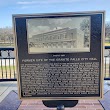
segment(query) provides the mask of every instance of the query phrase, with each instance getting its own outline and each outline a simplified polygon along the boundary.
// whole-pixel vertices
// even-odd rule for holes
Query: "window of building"
[[[71,33],[71,37],[73,40],[73,33]]]

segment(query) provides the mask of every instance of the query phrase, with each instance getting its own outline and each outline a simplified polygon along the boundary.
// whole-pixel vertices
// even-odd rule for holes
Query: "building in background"
[[[70,49],[74,48],[72,49],[77,48],[84,48],[84,32],[80,30],[79,30],[76,28],[72,29],[68,28],[64,28],[62,29],[56,30],[40,34],[37,35],[33,35],[32,38],[29,39],[29,48],[34,47],[38,48],[53,49],[58,48],[67,49],[71,48]]]

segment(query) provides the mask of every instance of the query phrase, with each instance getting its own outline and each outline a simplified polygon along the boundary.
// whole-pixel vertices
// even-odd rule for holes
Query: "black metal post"
[[[57,105],[57,110],[64,110],[65,109],[64,105],[59,105],[58,107]]]
[[[78,100],[44,100],[42,101],[45,106],[48,107],[53,108],[51,107],[56,107],[57,109],[58,110],[65,110],[66,107],[73,107],[77,105],[78,104]]]

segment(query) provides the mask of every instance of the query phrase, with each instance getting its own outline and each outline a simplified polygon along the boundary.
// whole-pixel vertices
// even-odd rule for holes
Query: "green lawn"
[[[16,67],[15,66],[2,66],[2,67],[0,66],[0,79],[2,75],[3,72],[4,76],[6,76],[6,71],[8,76],[10,76],[10,71],[12,75],[14,75],[14,71],[16,73]],[[109,64],[106,64],[106,73],[104,73],[104,78],[106,76],[106,77],[110,77],[110,74],[109,74]],[[104,65],[104,72],[105,72],[105,65]],[[106,75],[105,75],[106,74]]]
[[[10,78],[10,74],[11,74],[11,78],[14,78],[14,75],[16,72],[15,66],[0,66],[0,77],[1,79],[3,75],[3,78],[6,78],[7,75],[7,78]]]
[[[110,43],[105,43],[105,46],[110,46]]]
[[[10,69],[14,69],[15,71],[15,66],[0,66],[0,69],[5,69],[9,70]]]
[[[13,44],[7,43],[0,43],[0,47],[14,47],[14,44],[12,43]]]

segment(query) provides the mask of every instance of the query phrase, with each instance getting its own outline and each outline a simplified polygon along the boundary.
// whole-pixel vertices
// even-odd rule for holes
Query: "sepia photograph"
[[[63,17],[45,18],[26,19],[27,31],[28,50],[29,55],[30,54],[37,53],[59,53],[84,52],[90,52],[90,26],[91,28],[90,16],[85,16],[87,17]]]

